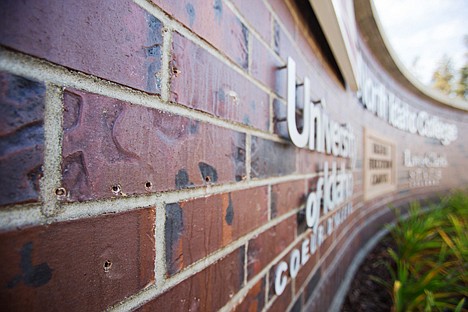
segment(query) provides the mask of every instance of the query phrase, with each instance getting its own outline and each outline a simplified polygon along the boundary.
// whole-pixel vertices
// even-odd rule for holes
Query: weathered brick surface
[[[271,191],[271,217],[273,218],[281,215],[291,210],[299,207],[304,204],[306,199],[305,184],[305,180],[299,180],[297,181],[289,182],[273,185]]]
[[[249,31],[245,26],[221,0],[208,1],[202,0],[183,0],[177,1],[153,0],[153,2],[211,44],[222,52],[244,69],[248,67],[249,56],[248,51]]]
[[[173,39],[173,48],[171,65],[173,74],[171,80],[171,100],[196,109],[201,110],[222,118],[241,123],[263,130],[267,131],[269,127],[269,95],[261,90],[240,74],[199,46],[175,32]]]
[[[248,263],[247,267],[248,279],[250,279],[261,271],[277,256],[287,247],[291,244],[295,237],[295,233],[296,221],[295,216],[292,216],[273,227],[260,234],[249,241],[248,250]]]
[[[45,59],[58,64],[152,93],[159,93],[160,89],[161,50],[162,38],[160,21],[150,15],[131,1],[109,0],[111,1],[87,0],[78,2],[69,0],[36,1],[32,0],[22,1],[7,0],[0,3],[0,43],[13,49]]]
[[[45,85],[22,77],[2,72],[0,76],[0,194],[0,206],[14,204],[39,201],[39,181],[42,175],[44,140],[44,130],[43,125],[44,111]]]
[[[244,247],[241,247],[222,259],[170,289],[165,293],[141,307],[138,311],[157,311],[168,308],[180,311],[215,311],[221,308],[233,295],[237,293],[243,284],[244,272]]]
[[[0,235],[0,252],[3,262],[0,268],[0,299],[3,311],[80,311],[84,309],[102,310],[147,286],[154,282],[154,261],[155,257],[154,232],[155,213],[153,208],[112,215],[106,215],[93,218],[35,227],[20,231],[7,232]]]
[[[268,43],[271,41],[272,17],[271,13],[265,5],[263,1],[237,0],[234,0],[233,3],[239,11],[240,13],[255,30],[257,32],[262,36],[263,40]]]
[[[274,53],[274,51],[264,45],[258,39],[254,38],[252,40],[252,53],[251,72],[252,76],[260,81],[279,96],[286,99],[287,89],[287,70],[285,67],[286,63],[280,60]]]
[[[251,154],[251,178],[263,178],[286,175],[294,173],[296,170],[296,155],[294,146],[290,144],[284,144],[271,141],[256,137],[252,137]]]
[[[273,303],[268,310],[268,311],[273,312],[282,312],[287,311],[287,309],[291,301],[293,296],[292,291],[292,283],[290,279],[285,289],[281,295],[273,297]],[[270,284],[274,286],[274,280],[270,279]],[[271,284],[272,281],[273,283],[273,284]]]
[[[260,187],[251,189],[180,202],[166,205],[166,245],[166,256],[168,275],[172,275],[196,261],[225,246],[251,231],[267,222],[268,209],[267,202],[267,187]]]
[[[245,297],[241,299],[241,301],[234,307],[233,311],[243,312],[248,311],[250,312],[261,311],[265,305],[265,299],[266,279],[267,278],[263,277],[250,289]]]
[[[188,188],[215,183],[231,182],[241,180],[245,175],[245,135],[186,118],[165,113],[157,110],[131,104],[103,96],[68,89],[64,96],[65,111],[64,116],[63,159],[62,167],[63,185],[67,190],[69,200],[87,200]]]
[[[287,3],[283,0],[271,0],[267,2],[270,4],[270,5],[273,11],[278,17],[285,26],[289,33],[294,37],[295,36],[297,27],[293,15],[292,15]]]

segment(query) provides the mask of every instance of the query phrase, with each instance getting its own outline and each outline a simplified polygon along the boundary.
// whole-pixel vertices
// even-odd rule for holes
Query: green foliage
[[[386,284],[392,294],[393,302],[393,311],[466,311],[465,300],[468,294],[468,192],[457,192],[442,200],[441,204],[433,207],[427,213],[423,213],[418,203],[413,203],[410,208],[409,216],[406,220],[401,219],[391,230],[391,234],[396,243],[396,250],[389,249],[388,251],[394,263],[387,265],[393,278],[392,285]]]

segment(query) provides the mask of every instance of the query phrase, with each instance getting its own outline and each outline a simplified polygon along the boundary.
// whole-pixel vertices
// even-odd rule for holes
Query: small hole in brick
[[[61,187],[60,187],[55,190],[55,194],[58,196],[62,196],[66,195],[66,191],[65,188]]]
[[[152,183],[149,181],[148,180],[145,184],[145,186],[147,189],[151,189],[152,187]]]
[[[109,272],[110,269],[112,265],[112,262],[110,260],[106,260],[103,267],[105,272]]]
[[[210,176],[206,176],[205,178],[206,182],[210,182],[211,181],[211,177]]]
[[[177,69],[179,68],[173,67],[172,72],[173,70],[173,74],[177,77],[181,72],[181,70]]]
[[[116,195],[119,195],[121,193],[121,189],[120,185],[115,185],[111,187],[112,192]]]

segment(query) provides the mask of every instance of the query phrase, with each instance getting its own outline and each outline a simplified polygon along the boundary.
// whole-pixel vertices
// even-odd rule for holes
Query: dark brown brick
[[[245,312],[245,311],[252,312],[261,311],[265,305],[265,296],[266,278],[264,277],[257,282],[248,292],[246,296],[242,298],[238,305],[232,311]]]
[[[172,190],[240,180],[245,176],[245,135],[186,118],[169,114],[157,110],[131,104],[103,96],[68,89],[64,96],[65,111],[64,116],[63,159],[62,167],[63,185],[67,190],[69,201],[85,200]]]
[[[14,311],[60,311],[103,310],[138,291],[154,282],[154,261],[155,257],[154,236],[155,210],[151,208],[113,215],[106,215],[77,221],[63,222],[45,226],[39,226],[23,230],[4,233],[0,234],[0,251],[3,263],[0,267],[0,298],[3,310]]]
[[[269,96],[240,74],[199,46],[175,32],[173,40],[173,49],[171,65],[173,69],[171,88],[171,100],[192,108],[198,109],[225,119],[241,123],[263,130],[267,131],[269,127]]]
[[[249,56],[248,51],[249,31],[245,26],[221,0],[208,1],[202,0],[181,0],[177,1],[153,0],[153,2],[211,44],[218,49],[241,67],[247,70]]]
[[[271,195],[271,217],[274,218],[301,206],[301,205],[305,203],[306,197],[307,195],[305,191],[305,183],[303,179],[298,181],[288,182],[277,184],[272,186]]]
[[[172,275],[196,261],[225,246],[251,231],[267,222],[267,187],[260,187],[251,189],[218,195],[166,205],[166,255],[168,275]]]
[[[178,311],[216,311],[226,304],[239,290],[242,287],[244,275],[244,247],[241,247],[222,259],[170,289],[165,293],[141,307],[138,311],[156,311],[169,307]]]
[[[321,268],[318,268],[311,278],[308,282],[307,285],[304,290],[304,295],[306,300],[312,296],[317,286],[320,281],[321,277]]]
[[[44,114],[45,84],[7,73],[0,73],[0,195],[0,206],[14,204],[38,201],[40,196],[39,181],[42,176],[44,141],[44,133],[43,122]]]
[[[71,0],[36,1],[32,0],[22,1],[7,0],[0,3],[0,42],[5,46],[81,71],[135,88],[159,94],[160,86],[161,50],[162,38],[160,21],[150,15],[131,1],[109,0],[111,1],[87,0],[78,2]]]
[[[294,173],[296,170],[296,156],[295,152],[296,150],[292,144],[284,144],[252,136],[252,140],[251,153],[252,153],[251,160],[251,178],[264,178],[276,176],[282,176]]]
[[[250,279],[261,271],[276,257],[286,248],[291,244],[295,237],[296,220],[295,216],[292,216],[273,227],[260,234],[249,241],[248,250],[248,264],[247,268],[248,272],[248,279]]]

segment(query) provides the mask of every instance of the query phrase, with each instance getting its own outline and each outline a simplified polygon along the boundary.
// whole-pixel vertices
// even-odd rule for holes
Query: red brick
[[[261,311],[265,305],[265,298],[266,278],[264,277],[257,282],[248,292],[246,296],[242,298],[238,305],[232,311],[244,312],[248,311],[249,312],[254,312]]]
[[[152,0],[153,2],[211,44],[222,52],[244,69],[247,69],[249,56],[248,49],[249,31],[245,26],[221,0],[208,1],[202,0],[180,0],[176,1]]]
[[[288,182],[277,184],[272,186],[271,195],[271,217],[274,218],[301,206],[305,201],[307,195],[305,191],[305,183],[303,179],[298,181]]]
[[[248,125],[265,131],[269,130],[269,96],[240,74],[199,46],[175,32],[173,40],[173,49],[171,65],[174,73],[171,80],[171,100],[192,108],[198,109],[216,116]]]
[[[155,299],[142,306],[138,311],[158,311],[161,309],[174,309],[178,311],[215,311],[223,307],[242,286],[244,275],[244,247],[241,247],[222,259],[177,285]]]
[[[270,312],[282,312],[287,311],[287,309],[292,299],[292,283],[290,279],[283,293],[279,296],[273,297],[274,302],[273,303],[268,310]],[[270,286],[273,285],[274,288],[274,280],[272,284],[270,282]]]
[[[301,266],[297,276],[295,278],[295,282],[294,280],[296,292],[297,291],[303,286],[304,286],[310,274],[314,269],[317,265],[317,264],[320,259],[320,254],[318,250],[313,254],[311,254],[310,248],[309,250],[309,254],[310,258],[308,260],[305,265]],[[301,251],[302,245],[303,240],[296,248]],[[310,234],[306,238],[310,239]],[[310,247],[310,241],[309,239],[309,249]]]
[[[183,117],[176,116],[153,109],[131,104],[103,96],[72,90],[67,90],[64,97],[65,112],[64,117],[63,158],[62,168],[63,185],[68,191],[68,200],[75,201],[165,191],[241,180],[245,174],[245,135]]]
[[[277,54],[282,58],[285,63],[289,57],[293,58],[296,63],[297,76],[301,81],[306,75],[310,78],[313,83],[315,77],[311,76],[317,70],[310,67],[305,60],[298,49],[297,50],[295,46],[295,42],[290,39],[286,34],[282,26],[275,22],[274,25],[274,49]],[[313,89],[311,92],[312,96],[314,94]],[[311,88],[314,89],[314,83]]]
[[[256,137],[252,137],[251,156],[251,178],[263,178],[275,176],[282,176],[294,173],[296,170],[296,153],[297,149],[291,144],[284,144]]]
[[[275,55],[274,51],[264,45],[257,39],[253,37],[252,42],[252,53],[251,72],[252,76],[260,81],[279,96],[286,99],[287,85],[287,69],[285,68],[286,64]]]
[[[294,38],[295,35],[297,31],[295,18],[293,16],[285,0],[272,0],[268,1],[272,8],[275,13],[284,25],[292,37]]]
[[[159,20],[151,16],[131,1],[109,0],[111,1],[89,0],[82,1],[64,0],[37,1],[31,0],[23,1],[7,0],[0,3],[0,42],[6,46],[22,52],[46,59],[52,62],[139,89],[154,93],[159,93],[160,87],[161,51],[162,37],[161,32],[162,26]]]
[[[271,35],[272,17],[271,13],[265,5],[263,1],[237,0],[233,0],[232,2],[247,21],[247,23],[252,25],[252,26],[262,37],[265,42],[270,43],[271,39]]]
[[[154,283],[154,261],[155,257],[154,234],[155,213],[153,208],[112,215],[106,215],[77,221],[63,222],[45,226],[39,226],[23,230],[4,233],[0,234],[0,252],[3,262],[0,268],[0,300],[5,311],[26,311],[30,310],[45,311],[68,311],[103,310],[149,285]]]
[[[251,189],[180,202],[166,205],[166,256],[168,275],[172,275],[191,264],[201,259],[222,247],[226,246],[237,239],[267,222],[267,187],[260,187]]]
[[[43,122],[44,114],[45,84],[7,73],[0,73],[0,190],[0,206],[14,204],[38,201],[40,196],[39,181],[42,176],[44,141],[44,133]]]
[[[292,216],[255,237],[249,241],[248,250],[248,263],[247,267],[248,273],[248,279],[250,279],[256,275],[261,271],[276,257],[286,248],[290,245],[295,238],[296,217]]]

